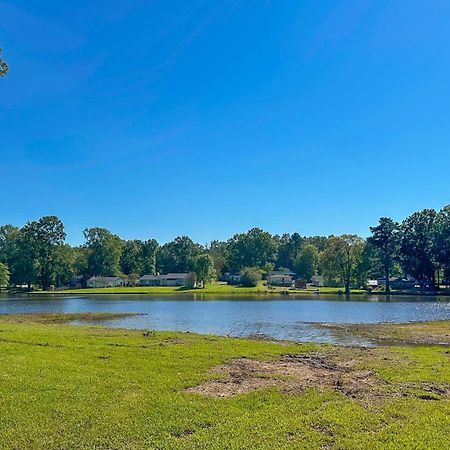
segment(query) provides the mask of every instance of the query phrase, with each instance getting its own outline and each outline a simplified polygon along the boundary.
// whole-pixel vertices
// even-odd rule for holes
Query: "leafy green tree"
[[[203,288],[205,285],[213,280],[215,276],[214,263],[212,257],[208,254],[201,254],[196,258],[195,263],[194,270],[196,274],[198,280],[202,285]]]
[[[225,272],[225,271],[229,270],[227,266],[227,256],[228,248],[227,243],[222,241],[215,240],[210,243],[209,250],[209,254],[212,256],[215,272],[218,275]]]
[[[9,68],[8,64],[0,57],[0,77],[5,77],[8,72]],[[4,50],[0,48],[0,56],[2,52]]]
[[[64,242],[66,236],[63,223],[55,216],[45,216],[37,221],[29,222],[22,228],[21,233],[25,238],[22,242],[27,248],[22,250],[30,252],[30,257],[35,260],[35,264],[38,268],[39,274],[38,278],[42,289],[46,290],[55,279],[57,254]]]
[[[318,263],[319,259],[319,253],[316,247],[312,243],[304,246],[297,257],[295,261],[295,271],[299,277],[305,280],[310,280],[317,272]]]
[[[74,261],[73,264],[74,270],[74,274],[83,277],[86,281],[89,276],[88,263],[90,252],[88,248],[84,246],[74,247],[73,250]]]
[[[261,280],[261,274],[258,268],[252,267],[247,267],[242,269],[240,273],[241,279],[241,285],[245,287],[256,287]]]
[[[324,251],[326,247],[328,239],[328,237],[324,236],[311,236],[303,238],[303,244],[306,245],[314,245],[320,253]]]
[[[122,273],[129,275],[133,273],[141,275],[148,274],[154,274],[156,270],[156,253],[158,248],[158,244],[156,240],[152,239],[147,241],[135,240],[124,241],[120,262]]]
[[[432,249],[432,253],[437,265],[444,270],[444,273],[447,281],[450,281],[450,205],[446,205],[443,209],[439,211],[433,223]]]
[[[355,269],[354,276],[354,284],[360,288],[367,288],[367,283],[369,279],[378,278],[383,275],[383,268],[380,262],[378,249],[367,241],[365,241],[363,247],[360,257]],[[392,271],[394,271],[394,267],[393,265]]]
[[[75,268],[76,254],[75,250],[68,244],[61,245],[56,251],[54,260],[55,282],[56,286],[67,285],[70,281],[72,277],[76,274]]]
[[[434,259],[433,248],[433,243],[435,236],[434,225],[437,215],[436,211],[432,209],[424,209],[423,211],[417,212],[408,217],[402,222],[401,227],[402,236],[400,250],[401,248],[402,265],[405,272],[413,276],[420,282],[422,286],[428,283],[435,285],[435,276],[437,266]]]
[[[174,241],[164,244],[159,250],[156,257],[158,271],[162,273],[177,272],[181,273],[193,271],[196,257],[204,251],[199,244],[194,243],[188,236],[182,236],[176,238]]]
[[[143,243],[142,241],[138,240],[129,240],[124,242],[121,256],[120,261],[121,270],[123,274],[129,275],[133,273],[142,274],[144,273]]]
[[[33,239],[28,233],[24,233],[22,228],[17,239],[13,260],[10,267],[11,269],[11,282],[14,284],[21,285],[26,284],[30,288],[37,281],[39,274],[39,268]]]
[[[112,276],[116,275],[120,273],[120,259],[122,252],[123,243],[120,238],[104,228],[97,228],[84,229],[84,234],[86,242],[85,247],[89,250],[88,259],[88,266],[87,271],[89,275]]]
[[[298,233],[293,233],[292,235],[288,234],[283,234],[279,240],[278,247],[276,267],[281,269],[283,267],[287,268],[290,270],[294,270],[296,261],[301,251],[302,247],[304,243],[304,238]]]
[[[193,272],[189,272],[185,283],[185,287],[191,289],[196,287],[197,283],[197,277],[196,273],[192,271]]]
[[[9,269],[7,265],[3,263],[0,263],[0,292],[3,286],[4,287],[8,287],[10,278],[10,274]]]
[[[17,245],[19,237],[20,231],[17,227],[8,224],[0,227],[0,262],[6,263],[9,266],[11,266],[15,258],[15,254],[17,250]]]
[[[142,245],[143,270],[143,274],[149,274],[151,275],[156,273],[156,259],[157,253],[159,246],[158,242],[154,239],[150,239],[143,242]]]
[[[234,235],[228,242],[228,259],[227,263],[231,270],[237,271],[245,267],[256,267],[261,268],[265,266],[269,263],[274,263],[276,259],[277,246],[277,242],[270,233],[264,231],[258,228],[253,228],[246,233]]]
[[[327,244],[322,256],[323,260],[324,271],[328,277],[336,277],[342,280],[344,284],[346,296],[350,294],[350,285],[355,279],[358,267],[365,244],[363,239],[355,235],[344,234],[340,236],[332,236],[328,239]]]
[[[369,239],[370,244],[377,248],[384,268],[384,276],[386,280],[385,288],[386,292],[390,292],[390,279],[393,266],[399,255],[400,243],[401,239],[400,232],[400,227],[398,223],[389,218],[384,217],[379,219],[379,225],[370,228],[372,235]]]

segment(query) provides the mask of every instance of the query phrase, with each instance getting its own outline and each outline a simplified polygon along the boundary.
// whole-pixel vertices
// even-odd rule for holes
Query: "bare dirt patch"
[[[316,353],[305,355],[286,355],[277,360],[271,361],[262,361],[245,358],[234,359],[212,370],[216,377],[197,386],[189,388],[185,391],[211,397],[230,397],[251,392],[256,390],[275,387],[286,393],[301,393],[308,388],[331,389],[348,397],[367,403],[372,403],[395,396],[410,396],[412,386],[389,383],[381,379],[372,371],[361,368],[361,358],[370,357],[370,350],[353,349],[355,354],[340,361],[341,355],[329,352],[320,354]],[[450,396],[450,386],[419,386],[415,385],[426,391],[431,391],[434,400]]]
[[[220,374],[221,378],[210,380],[198,386],[187,389],[188,392],[201,394],[206,396],[221,397],[229,397],[250,392],[262,388],[277,387],[286,392],[302,392],[305,388],[316,387],[323,387],[332,388],[349,396],[357,398],[363,397],[370,391],[374,391],[380,382],[373,373],[367,370],[359,370],[352,367],[348,364],[339,364],[322,355],[315,354],[307,355],[287,355],[276,361],[262,361],[244,358],[234,359],[223,365],[214,369],[215,373]]]

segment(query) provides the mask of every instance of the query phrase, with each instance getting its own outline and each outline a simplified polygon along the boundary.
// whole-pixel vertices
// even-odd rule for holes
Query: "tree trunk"
[[[45,279],[44,270],[45,269],[41,268],[41,273],[40,280],[41,278],[40,282],[42,290],[43,290],[47,289],[45,287]]]
[[[387,263],[385,266],[385,277],[386,281],[385,286],[385,292],[388,293],[390,292],[390,273],[389,266]]]
[[[344,280],[345,290],[345,295],[350,295],[350,281],[348,280]]]

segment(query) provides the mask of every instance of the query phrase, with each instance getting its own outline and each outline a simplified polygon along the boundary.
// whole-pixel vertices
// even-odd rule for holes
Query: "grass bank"
[[[163,295],[186,294],[205,294],[228,295],[286,295],[286,291],[290,295],[297,295],[302,294],[313,295],[318,293],[325,294],[343,294],[343,289],[326,287],[317,289],[299,290],[288,290],[285,288],[268,288],[265,284],[260,284],[255,287],[245,287],[222,284],[211,284],[203,288],[198,288],[190,289],[183,287],[147,287],[143,286],[131,287],[91,288],[50,291],[35,291],[31,294],[60,295],[70,295],[77,294],[81,295],[98,294],[152,294]],[[368,292],[363,290],[352,290],[351,294],[364,294]]]
[[[180,449],[374,449],[441,449],[450,447],[450,362],[448,349],[436,346],[396,347],[369,349],[350,349],[315,345],[247,340],[167,332],[151,332],[109,329],[93,326],[76,327],[62,324],[64,316],[58,315],[55,321],[48,316],[28,317],[0,317],[0,448],[43,449],[53,448]]]

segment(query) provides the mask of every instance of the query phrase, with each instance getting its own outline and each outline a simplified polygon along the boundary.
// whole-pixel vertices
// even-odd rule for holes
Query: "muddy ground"
[[[188,388],[186,392],[212,397],[229,397],[267,388],[277,388],[286,393],[301,393],[308,388],[331,389],[344,395],[362,402],[371,404],[395,396],[414,396],[429,400],[438,400],[450,397],[450,384],[400,383],[390,383],[382,379],[372,371],[364,368],[364,362],[373,356],[374,349],[352,348],[347,348],[303,355],[286,355],[277,360],[263,361],[245,358],[233,359],[223,365],[214,368],[211,372],[211,379],[197,386]]]
[[[450,321],[443,320],[441,321],[423,322],[401,323],[367,324],[314,324],[315,326],[322,327],[335,332],[340,335],[343,333],[353,335],[371,340],[376,345],[431,345],[450,346]]]

